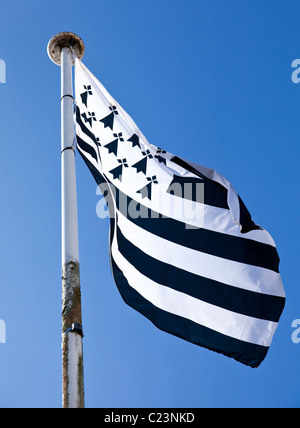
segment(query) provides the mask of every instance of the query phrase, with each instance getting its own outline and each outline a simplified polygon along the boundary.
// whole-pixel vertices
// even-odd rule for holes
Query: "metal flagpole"
[[[74,116],[72,73],[73,58],[72,49],[81,60],[85,49],[83,42],[77,35],[67,32],[63,32],[54,36],[48,43],[48,54],[52,61],[61,66],[61,170],[62,248],[62,356],[63,408],[84,408],[83,364],[81,298],[79,266],[79,254],[76,182],[74,135]]]

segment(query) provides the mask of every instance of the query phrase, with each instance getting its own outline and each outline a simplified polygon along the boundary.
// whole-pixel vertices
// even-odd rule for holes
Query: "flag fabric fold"
[[[274,241],[266,230],[254,223],[245,205],[229,181],[216,171],[185,160],[149,143],[131,118],[80,60],[75,60],[75,113],[77,148],[101,189],[108,205],[111,220],[110,235],[110,259],[114,280],[124,301],[149,319],[160,329],[210,350],[223,354],[251,367],[258,367],[264,359],[272,342],[285,302],[285,295],[279,270],[279,259]]]

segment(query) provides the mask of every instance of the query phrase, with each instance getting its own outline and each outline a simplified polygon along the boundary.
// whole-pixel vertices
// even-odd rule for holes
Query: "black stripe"
[[[283,297],[272,296],[242,289],[218,282],[189,272],[172,265],[162,262],[148,255],[125,238],[118,226],[117,228],[117,238],[119,251],[127,260],[131,264],[141,273],[155,282],[186,294],[216,306],[221,307],[230,311],[257,318],[271,321],[278,322],[284,307],[285,301]]]
[[[204,180],[205,184],[204,199],[206,204],[223,208],[229,209],[227,202],[227,196],[228,192],[226,188],[219,183],[211,179],[210,179],[183,160],[175,155],[171,160],[173,162],[191,172]],[[239,196],[240,219],[241,233],[247,233],[253,230],[261,230],[262,228],[254,223],[248,210],[240,197]],[[226,199],[226,206],[225,203],[225,197]]]
[[[175,175],[167,191],[168,192],[180,197],[194,201],[203,203],[207,205],[213,206],[224,209],[229,209],[227,201],[227,189],[224,188],[217,183],[210,180],[202,180],[192,177],[183,177]],[[199,187],[200,192],[197,192],[197,184]],[[201,190],[201,184],[204,187]]]
[[[248,233],[249,231],[256,230],[261,230],[262,228],[254,223],[248,210],[239,195],[238,200],[239,198],[240,215],[241,233]]]
[[[175,243],[198,251],[225,259],[272,270],[279,273],[279,258],[276,248],[270,245],[262,243],[252,240],[200,228],[187,229],[185,223],[164,216],[140,204],[116,188],[116,206],[124,216],[138,226],[156,235]],[[140,209],[143,210],[144,217],[133,218],[128,215],[130,204],[139,205]],[[101,175],[88,160],[84,159],[96,180],[97,183],[104,181]],[[110,182],[106,177],[106,182]]]
[[[129,284],[127,280],[113,259],[111,257],[111,266],[115,282],[120,293],[125,303],[132,307],[150,320],[157,328],[195,344],[219,353],[236,360],[248,366],[255,368],[259,366],[266,356],[269,348],[262,346],[249,343],[227,336],[189,320],[160,309],[144,298],[133,288]]]
[[[170,160],[176,164],[182,167],[188,171],[205,180],[206,180],[213,181],[207,177],[182,159],[176,156],[175,156],[170,159]],[[216,184],[226,191],[228,190],[221,185],[221,184],[216,182]]]
[[[214,206],[226,209],[229,209],[228,202],[227,203],[228,195],[228,190],[223,186],[219,183],[207,177],[186,162],[180,158],[175,156],[170,160],[180,166],[199,177],[203,180],[204,186],[204,203],[208,205]]]
[[[77,135],[76,134],[76,138],[78,146],[84,151],[89,153],[96,161],[98,161],[97,156],[97,154],[93,147],[89,144],[87,143],[83,140]]]

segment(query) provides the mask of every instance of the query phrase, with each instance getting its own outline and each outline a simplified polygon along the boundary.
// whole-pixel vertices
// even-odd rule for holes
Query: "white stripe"
[[[277,273],[270,270],[225,259],[197,251],[169,241],[153,234],[141,228],[126,218],[118,211],[118,225],[126,239],[151,257],[197,275],[204,277],[232,286],[247,290],[276,296],[285,297],[281,276]]]
[[[236,313],[230,311],[202,301],[195,298],[156,283],[143,275],[132,266],[119,252],[115,236],[112,243],[112,256],[115,262],[126,278],[130,286],[134,289],[147,300],[157,307],[167,312],[180,316],[225,335],[247,342],[269,347],[278,324],[278,323],[258,319]]]

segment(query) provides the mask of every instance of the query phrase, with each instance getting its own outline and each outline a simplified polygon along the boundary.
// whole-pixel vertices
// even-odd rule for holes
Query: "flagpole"
[[[51,60],[61,67],[61,204],[62,226],[62,355],[62,382],[63,408],[84,408],[83,362],[81,296],[79,266],[79,255],[76,180],[74,134],[74,105],[72,75],[73,55],[72,50],[76,53],[77,57],[81,59],[84,53],[84,45],[82,41],[77,35],[67,32],[62,32],[54,36],[48,43],[48,54]]]

